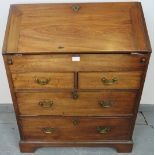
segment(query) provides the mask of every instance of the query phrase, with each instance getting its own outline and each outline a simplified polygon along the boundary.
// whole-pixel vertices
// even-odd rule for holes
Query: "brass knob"
[[[74,118],[73,121],[73,125],[76,126],[79,124],[79,120],[76,118]]]
[[[39,78],[35,78],[35,82],[41,85],[46,85],[50,82],[50,78],[41,77]]]
[[[55,129],[50,127],[44,127],[46,128],[42,128],[42,132],[46,134],[51,134],[55,132]]]
[[[97,126],[99,127],[96,127],[96,131],[101,134],[105,134],[109,132],[111,129],[110,127],[101,126]]]
[[[108,79],[105,77],[104,76],[101,80],[101,82],[105,85],[110,85],[114,84],[118,82],[118,79],[115,77],[111,78],[113,79]]]
[[[146,62],[146,58],[144,57],[142,57],[140,61],[141,63],[145,63]]]
[[[8,59],[7,62],[9,65],[12,65],[13,63],[12,59]]]
[[[74,100],[78,99],[79,96],[77,91],[73,91],[72,94],[72,96]]]
[[[43,100],[41,101],[37,104],[40,104],[38,105],[44,108],[48,108],[52,107],[53,103],[53,101],[49,100]]]
[[[102,108],[108,108],[112,106],[112,103],[109,101],[102,100],[104,101],[100,101],[99,103]]]
[[[72,10],[76,12],[80,10],[80,6],[78,5],[73,5],[72,8]]]

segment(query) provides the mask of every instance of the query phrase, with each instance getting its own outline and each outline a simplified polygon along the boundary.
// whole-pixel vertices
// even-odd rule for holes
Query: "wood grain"
[[[80,6],[80,10],[76,12],[71,8],[76,4],[46,4],[12,5],[12,8],[20,12],[20,18],[16,13],[12,13],[10,25],[15,28],[9,30],[8,39],[6,40],[7,44],[6,53],[20,53],[53,52],[61,53],[63,52],[70,53],[77,52],[75,53],[84,52],[119,52],[121,51],[125,53],[131,51],[129,52],[137,51],[146,52],[150,52],[150,49],[147,38],[144,31],[144,23],[140,22],[144,19],[141,15],[141,10],[138,3],[109,3],[77,4]],[[20,23],[18,28],[18,23]]]
[[[134,71],[136,72],[83,72],[79,73],[79,88],[82,89],[139,89],[140,87],[140,83],[143,72],[137,71],[138,72]],[[106,79],[111,81],[114,77],[115,78],[118,80],[114,83],[109,85],[102,82],[102,78],[106,78]]]
[[[101,3],[57,4],[19,4],[11,5],[5,36],[3,47],[3,54],[12,97],[21,138],[20,145],[21,152],[33,152],[39,147],[62,146],[102,146],[115,147],[118,152],[131,152],[133,144],[132,138],[136,117],[144,83],[150,56],[151,49],[142,8],[140,2],[120,2],[118,3]],[[111,128],[106,134],[101,134],[96,130],[99,126]],[[48,108],[41,106],[43,101],[49,101],[54,104]],[[43,132],[43,128],[54,128],[53,134],[47,134]],[[74,55],[80,57],[80,61],[76,62],[71,60]],[[101,101],[110,105],[109,107],[104,107],[100,105]],[[73,98],[73,92],[78,93],[78,99]],[[73,7],[79,5],[79,10],[74,11]],[[118,80],[111,80],[114,78]]]
[[[48,88],[55,89],[61,89],[59,88],[66,89],[70,89],[74,87],[74,74],[72,73],[45,73],[39,72],[41,73],[35,72],[34,73],[12,74],[14,88],[17,89],[44,89]],[[38,84],[36,81],[36,79],[49,79],[49,80],[48,84],[44,85]]]
[[[79,97],[75,100],[72,96],[72,92],[51,92],[43,93],[45,92],[23,93],[16,93],[19,108],[20,114],[20,115],[31,116],[45,115],[72,116],[124,116],[133,115],[134,108],[136,100],[136,93],[134,92],[126,92],[105,91],[101,92],[78,92]],[[54,104],[50,107],[43,107],[39,105],[40,100],[41,101],[50,101]],[[110,107],[102,107],[100,104],[101,101],[110,102]]]
[[[14,109],[17,122],[19,133],[20,138],[22,139],[23,137],[21,127],[21,125],[19,121],[19,110],[17,102],[17,100],[15,92],[13,88],[13,84],[12,75],[9,69],[9,67],[7,61],[7,55],[3,55],[3,58],[5,67],[8,80],[9,87],[11,96],[13,103],[13,105]]]
[[[96,117],[92,118],[87,117],[83,118],[76,118],[72,117],[64,118],[66,117],[60,118],[59,117],[53,118],[52,117],[47,119],[45,118],[23,118],[21,119],[22,129],[23,127],[24,140],[37,140],[46,141],[69,140],[129,140],[130,138],[130,127],[131,119],[125,118],[94,118]],[[108,133],[102,134],[98,133],[96,129],[99,125],[100,126],[110,127],[110,131]],[[55,131],[51,134],[46,134],[41,130],[46,127],[50,127],[55,129]],[[80,122],[76,125],[73,124],[73,123],[74,119],[76,119]]]
[[[60,55],[56,54],[51,54],[53,55],[26,55],[8,56],[8,59],[11,59],[13,63],[12,65],[9,65],[10,71],[13,73],[37,72],[56,72],[61,71],[59,72],[70,71],[118,71],[139,70],[143,70],[147,64],[149,56],[148,54],[81,54],[77,55],[61,54]],[[80,57],[80,61],[74,62],[76,61],[72,61],[72,56],[78,56]],[[145,59],[145,62],[142,62],[142,59]]]

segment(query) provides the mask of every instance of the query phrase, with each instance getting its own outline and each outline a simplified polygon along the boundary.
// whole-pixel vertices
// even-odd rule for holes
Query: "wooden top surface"
[[[151,50],[143,14],[141,4],[137,2],[133,2],[129,3],[97,3],[65,4],[21,4],[11,5],[10,10],[6,32],[3,49],[3,53],[96,53],[111,53],[144,52],[151,52]],[[76,11],[72,8],[75,6],[79,6],[79,10]]]

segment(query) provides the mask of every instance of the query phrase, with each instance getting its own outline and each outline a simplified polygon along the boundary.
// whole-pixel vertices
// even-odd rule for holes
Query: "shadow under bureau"
[[[5,37],[3,49],[3,55],[10,88],[21,138],[20,145],[21,152],[33,152],[39,147],[61,146],[114,147],[119,152],[131,152],[133,144],[132,137],[135,122],[144,82],[150,55],[151,49],[141,6],[139,2],[123,3],[103,3],[59,4],[21,4],[11,5]]]

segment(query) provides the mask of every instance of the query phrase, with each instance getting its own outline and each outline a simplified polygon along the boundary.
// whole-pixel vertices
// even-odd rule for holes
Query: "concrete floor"
[[[43,148],[39,149],[34,153],[20,153],[19,150],[18,146],[19,136],[14,114],[14,113],[9,112],[11,113],[0,113],[0,155],[51,155],[117,155],[117,152],[112,148],[54,148]],[[129,153],[122,153],[119,155],[153,155],[153,126],[154,128],[153,119],[153,112],[147,111],[142,111],[144,112],[139,112],[134,132],[133,139],[134,143],[133,152],[128,154]]]

